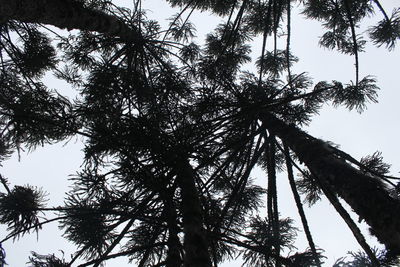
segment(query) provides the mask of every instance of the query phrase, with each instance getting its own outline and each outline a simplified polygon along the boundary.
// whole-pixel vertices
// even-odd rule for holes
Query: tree
[[[74,179],[74,187],[63,207],[46,207],[43,203],[44,193],[32,186],[10,186],[6,178],[0,178],[6,191],[0,195],[0,222],[8,225],[10,233],[3,241],[41,228],[40,212],[56,212],[65,236],[79,247],[71,261],[34,254],[30,262],[35,266],[70,266],[80,257],[88,261],[79,266],[98,266],[108,259],[126,255],[140,266],[214,266],[238,252],[249,266],[321,266],[322,254],[314,243],[303,210],[299,190],[310,199],[323,192],[349,226],[373,266],[391,266],[400,252],[400,229],[398,188],[378,153],[358,161],[329,143],[313,137],[301,130],[327,101],[362,112],[368,102],[376,102],[377,85],[372,77],[360,78],[358,54],[366,43],[356,31],[362,20],[377,8],[385,18],[369,30],[374,43],[393,48],[400,35],[400,21],[397,9],[389,18],[379,1],[357,0],[330,1],[326,0],[301,1],[303,12],[308,18],[322,21],[327,31],[321,38],[321,45],[355,56],[355,82],[348,84],[321,81],[314,86],[305,74],[292,74],[291,67],[297,60],[290,50],[291,16],[295,1],[184,1],[179,0],[167,1],[173,6],[181,7],[182,11],[171,18],[169,28],[163,32],[157,22],[147,19],[139,1],[130,10],[118,7],[107,1],[92,0],[20,1],[0,1],[1,29],[1,80],[0,107],[2,133],[1,154],[3,159],[23,146],[33,149],[40,144],[59,142],[76,135],[84,136],[85,151],[84,166]],[[282,251],[292,248],[295,230],[290,219],[279,217],[275,172],[285,164],[310,247],[308,251],[292,253],[284,258]],[[194,35],[194,26],[188,20],[194,9],[207,10],[227,20],[207,35],[204,47],[188,42]],[[356,225],[338,201],[339,197],[346,201],[357,214],[370,225],[371,231],[387,248],[383,257],[371,249]],[[46,88],[42,80],[44,74],[50,71],[79,90],[78,98],[72,101]],[[257,74],[242,71],[241,66],[250,60],[251,39],[261,36],[263,46],[261,56],[256,60]],[[268,175],[268,185],[266,189],[253,184],[249,174],[257,166],[264,166]],[[51,31],[41,23],[69,29],[75,29],[79,32],[65,37]],[[267,218],[250,216],[260,207],[263,194],[267,195]],[[286,48],[278,50],[278,39],[283,31],[286,35]],[[293,165],[303,176],[302,181],[294,182]],[[267,52],[266,45],[268,36],[273,37],[273,48]]]

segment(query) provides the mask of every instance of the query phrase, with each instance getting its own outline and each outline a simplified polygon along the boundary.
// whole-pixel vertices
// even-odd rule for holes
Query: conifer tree
[[[301,130],[327,101],[363,112],[369,102],[376,102],[378,89],[372,76],[359,77],[359,54],[366,42],[357,30],[364,19],[375,11],[382,12],[384,19],[368,30],[372,42],[392,50],[400,36],[400,19],[398,10],[388,15],[378,0],[229,1],[168,0],[172,7],[181,7],[181,12],[171,18],[168,29],[162,29],[158,22],[147,18],[139,0],[130,10],[102,0],[70,0],[0,1],[0,43],[1,63],[0,94],[1,160],[22,147],[33,149],[38,145],[55,143],[76,136],[83,136],[85,157],[83,167],[73,179],[74,185],[62,207],[47,207],[44,203],[44,192],[33,186],[14,185],[4,177],[0,177],[4,189],[0,195],[0,222],[8,226],[9,234],[1,242],[39,230],[43,224],[58,220],[65,237],[78,247],[72,259],[58,259],[53,255],[33,254],[30,260],[33,266],[74,266],[79,258],[87,261],[78,266],[99,266],[109,259],[126,256],[140,266],[166,266],[207,267],[214,266],[235,255],[241,255],[248,266],[321,266],[323,257],[308,226],[301,201],[301,194],[313,203],[323,193],[348,225],[364,252],[353,254],[353,261],[339,260],[334,266],[393,266],[400,253],[400,202],[395,177],[388,176],[388,167],[378,153],[358,161],[329,143],[313,137]],[[321,21],[326,32],[321,38],[320,45],[355,57],[355,80],[349,84],[322,81],[313,86],[308,77],[292,73],[291,66],[298,60],[291,52],[291,16],[297,3],[307,18]],[[276,185],[277,171],[285,166],[309,245],[309,250],[284,253],[293,247],[296,230],[291,219],[280,217]],[[203,47],[191,42],[195,29],[189,18],[195,9],[211,12],[227,21],[206,36]],[[371,232],[387,249],[382,253],[370,248],[360,231],[340,202],[341,197],[371,228]],[[49,71],[78,90],[78,99],[71,100],[46,87],[42,77]],[[263,43],[261,55],[255,61],[256,73],[243,72],[242,65],[250,61],[251,40],[260,36]],[[250,173],[258,165],[267,170],[268,186],[264,188],[253,184]],[[59,35],[43,24],[79,31],[66,35]],[[266,198],[267,213],[265,218],[252,216],[260,207]],[[277,40],[283,31],[286,35],[286,46],[279,49]],[[57,213],[56,219],[43,220],[40,213]],[[294,181],[293,166],[302,174],[302,180]],[[267,38],[273,38],[273,48],[267,51]],[[4,264],[5,252],[0,250],[0,265]]]

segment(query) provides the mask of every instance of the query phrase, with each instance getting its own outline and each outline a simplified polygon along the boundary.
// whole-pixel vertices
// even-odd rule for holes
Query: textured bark
[[[195,185],[195,175],[194,171],[190,165],[186,160],[182,160],[176,163],[177,168],[178,182],[181,192],[181,200],[182,198],[181,209],[183,218],[184,238],[184,249],[185,253],[184,258],[184,267],[211,267],[211,259],[208,250],[208,246],[203,225],[203,221],[202,210],[198,192]]]
[[[182,266],[182,261],[180,251],[181,244],[178,236],[179,232],[179,228],[177,224],[177,216],[172,194],[165,199],[165,203],[166,219],[168,230],[168,242],[167,240],[168,251],[166,261],[166,267],[178,267]]]
[[[377,237],[392,253],[400,254],[400,201],[390,196],[381,181],[362,172],[352,166],[344,159],[337,155],[337,151],[324,141],[314,138],[303,131],[292,125],[287,124],[270,113],[265,112],[260,114],[260,118],[266,128],[285,142],[295,153],[301,162],[303,162],[311,171],[330,186],[335,193],[345,200],[358,215],[368,223],[371,228],[371,233]]]
[[[139,31],[128,26],[121,20],[113,16],[104,13],[100,11],[90,10],[82,6],[82,4],[73,0],[0,0],[0,21],[2,21],[10,19],[28,23],[40,23],[52,25],[59,28],[71,30],[75,29],[87,31],[93,31],[109,35],[119,36],[122,40],[140,44],[144,41]]]

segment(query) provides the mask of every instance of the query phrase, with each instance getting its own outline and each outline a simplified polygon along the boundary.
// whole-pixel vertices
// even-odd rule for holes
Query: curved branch
[[[93,31],[109,35],[120,37],[122,40],[136,44],[143,44],[144,39],[138,30],[129,26],[116,17],[97,10],[93,10],[83,6],[81,2],[70,0],[9,0],[0,0],[0,17],[7,19],[17,20],[21,22],[32,23],[40,23],[52,25],[61,29],[66,29],[70,30],[75,29],[86,31]]]

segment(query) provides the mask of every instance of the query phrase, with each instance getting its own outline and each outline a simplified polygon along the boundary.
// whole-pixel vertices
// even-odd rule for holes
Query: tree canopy
[[[351,260],[339,259],[334,266],[396,266],[400,252],[400,185],[379,152],[357,160],[331,143],[312,136],[303,129],[327,102],[362,113],[370,102],[377,103],[377,82],[374,76],[361,77],[359,56],[368,41],[392,51],[400,37],[400,10],[386,11],[379,0],[220,0],[212,1],[190,0],[167,0],[177,13],[171,16],[165,29],[158,21],[148,18],[142,0],[135,1],[128,7],[120,7],[111,1],[99,0],[0,0],[0,160],[4,161],[13,153],[25,148],[32,150],[41,145],[52,144],[80,136],[84,146],[83,166],[72,178],[73,185],[63,206],[47,207],[45,191],[32,185],[15,185],[5,177],[0,176],[3,188],[0,194],[0,223],[7,225],[8,232],[0,244],[40,230],[44,224],[58,222],[65,238],[75,244],[77,249],[71,259],[33,253],[29,261],[32,266],[88,266],[98,266],[115,257],[127,257],[138,266],[161,266],[210,267],[239,256],[246,266],[321,266],[324,260],[323,249],[315,243],[304,211],[303,200],[312,205],[324,195],[347,224],[363,252],[353,252]],[[354,57],[354,79],[350,81],[320,81],[313,83],[306,73],[294,73],[292,67],[298,60],[291,50],[292,16],[300,12],[306,19],[319,21],[325,32],[319,40],[320,46]],[[286,172],[309,246],[305,251],[297,251],[293,245],[297,230],[292,219],[280,214],[277,193],[277,172]],[[224,22],[207,34],[201,44],[196,43],[196,25],[189,21],[195,9],[221,18]],[[381,252],[371,247],[341,201],[345,201],[358,216],[370,226],[370,232],[386,247]],[[50,73],[76,90],[76,98],[65,97],[60,90],[47,88],[46,77]],[[267,186],[256,185],[250,175],[257,166],[266,171]],[[256,40],[262,43],[261,53],[255,59],[250,52]],[[365,25],[366,18],[379,15],[383,18],[374,25]],[[0,249],[0,267],[6,263],[5,251]],[[267,214],[258,213],[265,201]],[[244,70],[245,64],[253,64],[253,71]]]

